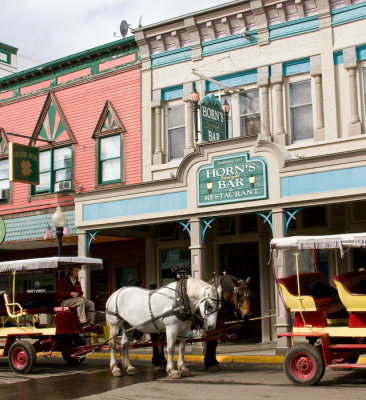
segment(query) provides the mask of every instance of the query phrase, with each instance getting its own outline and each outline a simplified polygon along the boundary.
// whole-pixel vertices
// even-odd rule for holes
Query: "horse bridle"
[[[234,293],[236,297],[236,304],[234,305],[237,312],[239,312],[241,307],[245,300],[249,300],[251,296],[250,290],[248,285],[244,283],[244,286],[235,286],[234,289]],[[241,296],[240,297],[239,291],[243,291],[243,295]]]

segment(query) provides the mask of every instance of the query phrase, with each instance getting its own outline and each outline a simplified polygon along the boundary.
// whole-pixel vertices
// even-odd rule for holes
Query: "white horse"
[[[122,376],[124,371],[128,375],[134,375],[137,371],[130,363],[128,352],[129,343],[132,337],[134,328],[146,333],[166,332],[168,359],[166,370],[169,377],[174,379],[191,375],[189,371],[184,364],[184,357],[186,338],[192,324],[191,316],[199,316],[203,321],[203,329],[209,331],[214,329],[216,325],[217,313],[219,306],[219,294],[213,286],[201,280],[190,278],[186,281],[186,295],[181,293],[180,285],[174,282],[158,290],[151,291],[137,287],[125,287],[118,290],[111,295],[106,304],[106,320],[110,330],[110,343],[111,351],[110,368],[113,376]],[[116,358],[116,338],[121,327],[123,330],[121,345],[122,366],[123,372],[119,368]],[[173,358],[176,341],[179,341],[179,348],[178,369],[174,370]],[[184,303],[184,311],[180,312],[181,308]]]

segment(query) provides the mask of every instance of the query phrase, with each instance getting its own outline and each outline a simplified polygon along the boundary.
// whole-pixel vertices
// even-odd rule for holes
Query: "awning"
[[[0,262],[0,272],[21,271],[26,271],[48,269],[54,269],[59,267],[72,266],[84,266],[90,269],[103,269],[103,262],[101,259],[85,257],[48,257],[46,258],[39,258],[19,260]]]

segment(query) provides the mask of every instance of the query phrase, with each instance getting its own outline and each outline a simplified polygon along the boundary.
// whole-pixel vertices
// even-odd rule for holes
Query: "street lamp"
[[[225,124],[226,136],[226,140],[228,137],[228,132],[228,116],[230,111],[230,107],[229,102],[228,104],[226,97],[222,106],[223,112],[224,110],[225,118]]]
[[[52,221],[54,225],[56,228],[56,235],[58,242],[58,256],[62,256],[62,244],[63,230],[66,223],[66,215],[62,212],[61,207],[57,207],[56,211],[53,215],[52,217]]]
[[[195,133],[195,141],[197,144],[198,140],[198,111],[199,105],[198,107],[198,102],[200,98],[199,94],[196,89],[197,88],[194,88],[191,94],[191,100],[193,104],[194,121]]]

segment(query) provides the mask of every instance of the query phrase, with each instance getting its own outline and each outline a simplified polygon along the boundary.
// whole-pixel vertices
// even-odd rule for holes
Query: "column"
[[[145,253],[146,275],[146,285],[147,289],[151,284],[157,284],[159,288],[158,276],[159,278],[159,272],[157,268],[156,261],[156,252],[155,239],[152,237],[145,237]]]
[[[323,101],[322,75],[321,64],[321,56],[314,56],[310,58],[310,73],[314,80],[315,92],[315,106],[316,124],[314,132],[314,140],[317,141],[324,140],[325,138],[324,120]]]
[[[161,128],[161,114],[162,112],[161,101],[153,101],[152,104],[154,112],[154,144],[153,163],[154,165],[163,163],[162,139]]]
[[[203,246],[202,239],[201,220],[198,218],[190,218],[191,244],[190,248],[191,252],[191,265],[192,277],[198,279],[203,279],[207,278],[207,275],[205,265],[205,247]],[[192,354],[203,355],[205,351],[206,346],[204,342],[198,342],[193,344],[192,349]]]
[[[269,70],[268,65],[264,67],[258,68],[258,78],[257,83],[260,88],[261,98],[261,131],[260,140],[266,140],[271,141],[270,121],[269,98]]]
[[[88,270],[83,268],[79,273],[79,279],[81,283],[85,297],[90,300],[91,292],[90,274],[90,270],[87,266]],[[88,251],[88,236],[87,232],[83,232],[78,234],[78,256],[81,257],[87,257],[89,256]]]
[[[344,68],[348,71],[349,86],[350,108],[350,121],[348,125],[348,136],[352,136],[361,134],[361,124],[358,111],[358,105],[357,82],[357,58],[356,51],[355,47],[351,47],[343,50]]]
[[[186,146],[184,150],[184,154],[185,156],[190,153],[194,151],[194,139],[193,118],[193,105],[190,99],[186,101],[185,102],[185,123],[186,121],[185,128],[186,142]]]
[[[276,327],[275,338],[278,334],[286,332],[290,330],[290,325],[289,314],[283,303],[276,285],[275,290],[276,312],[277,315],[275,329]],[[284,236],[284,211],[281,209],[272,210],[273,237],[273,238],[282,237]],[[283,354],[286,352],[290,342],[288,338],[278,338],[277,341],[276,354]],[[275,260],[277,268],[281,267],[280,263],[284,268],[284,260],[279,257]]]
[[[198,218],[192,218],[190,220],[191,240],[191,244],[190,248],[191,252],[191,263],[192,277],[198,279],[204,279],[205,267],[205,248],[202,242],[201,220]]]
[[[276,127],[274,137],[274,142],[281,145],[286,146],[286,135],[284,123],[283,95],[282,90],[283,73],[282,70],[282,63],[279,64],[272,65],[271,70],[271,81],[274,85],[276,111],[275,117],[276,121]]]

